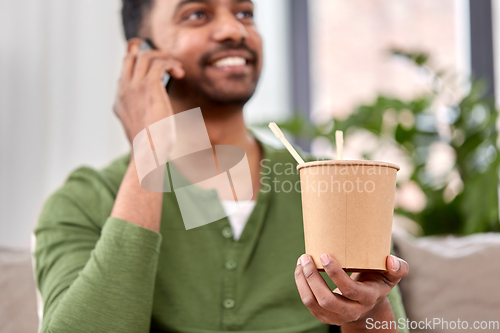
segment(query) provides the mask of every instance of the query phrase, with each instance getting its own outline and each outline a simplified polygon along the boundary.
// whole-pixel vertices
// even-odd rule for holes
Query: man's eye
[[[246,19],[253,18],[253,12],[249,11],[241,11],[243,12],[238,12],[236,15],[237,18],[240,19]]]
[[[205,13],[201,11],[198,11],[191,14],[187,17],[187,20],[200,20],[206,17],[206,15]]]

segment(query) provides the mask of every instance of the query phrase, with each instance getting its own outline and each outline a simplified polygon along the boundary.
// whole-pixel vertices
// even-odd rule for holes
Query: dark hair
[[[142,25],[144,16],[146,15],[151,8],[153,0],[122,0],[122,21],[126,40],[136,37],[140,37],[139,35]]]

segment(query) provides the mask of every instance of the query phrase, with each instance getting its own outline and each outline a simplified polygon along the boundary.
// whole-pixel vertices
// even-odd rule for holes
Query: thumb
[[[388,255],[386,264],[388,270],[386,274],[389,279],[396,284],[400,281],[399,280],[408,275],[409,270],[409,266],[407,262],[404,260],[393,255]]]

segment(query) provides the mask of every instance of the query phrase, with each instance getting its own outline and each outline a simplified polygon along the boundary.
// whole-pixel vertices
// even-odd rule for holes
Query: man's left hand
[[[353,279],[345,272],[337,261],[327,254],[320,256],[325,271],[338,288],[332,291],[323,278],[309,255],[305,254],[299,258],[295,272],[295,278],[298,290],[303,302],[317,319],[326,324],[348,327],[357,327],[358,330],[364,327],[367,318],[373,318],[377,320],[385,320],[394,316],[386,295],[398,284],[400,280],[408,274],[409,267],[406,261],[391,255],[386,258],[387,271],[381,272],[366,272],[352,275]]]

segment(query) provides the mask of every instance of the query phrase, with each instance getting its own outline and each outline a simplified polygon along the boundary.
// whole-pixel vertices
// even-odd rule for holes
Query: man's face
[[[152,41],[161,50],[170,52],[172,56],[182,62],[186,75],[183,80],[183,87],[187,87],[202,95],[212,101],[223,104],[234,103],[245,103],[254,93],[260,74],[262,66],[262,41],[253,20],[253,3],[248,0],[155,0],[149,18],[149,29]]]

